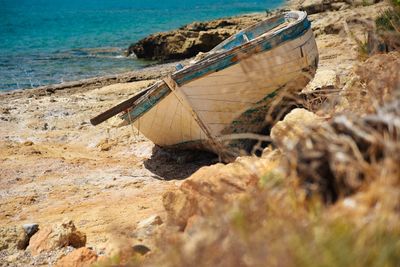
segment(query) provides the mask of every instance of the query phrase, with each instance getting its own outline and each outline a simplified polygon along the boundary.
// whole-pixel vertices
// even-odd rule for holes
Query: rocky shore
[[[158,149],[131,127],[115,128],[112,120],[96,127],[90,126],[89,119],[106,109],[128,98],[160,77],[173,71],[175,63],[156,66],[140,71],[29,90],[0,93],[0,266],[89,266],[94,263],[104,266],[126,264],[133,256],[140,265],[171,252],[165,244],[181,244],[180,257],[174,254],[159,266],[183,266],[187,263],[207,258],[199,252],[208,247],[217,248],[222,234],[211,227],[204,228],[207,223],[206,215],[214,216],[221,203],[231,203],[257,190],[257,186],[264,181],[266,173],[274,173],[273,177],[280,177],[285,156],[293,152],[282,137],[288,130],[299,129],[285,138],[300,140],[299,153],[306,155],[307,143],[302,137],[303,122],[313,126],[327,122],[333,133],[352,132],[329,120],[345,110],[357,115],[366,112],[374,106],[363,98],[365,85],[375,84],[368,76],[368,71],[385,69],[389,73],[396,73],[400,66],[400,54],[378,55],[363,63],[359,40],[365,40],[367,28],[388,6],[386,2],[341,0],[307,0],[290,2],[288,8],[305,10],[309,12],[320,55],[319,69],[315,78],[303,92],[312,99],[308,106],[294,110],[272,129],[272,137],[276,146],[265,149],[262,157],[243,157],[229,165],[215,164],[218,159],[205,155],[170,154]],[[261,13],[203,23],[193,23],[175,31],[153,35],[130,47],[129,51],[141,57],[164,60],[192,57],[200,51],[207,51],[223,39],[262,18]],[[365,192],[331,207],[331,212],[343,216],[351,212],[354,219],[370,215]],[[386,82],[379,89],[379,98],[391,99],[390,85],[397,82],[398,77],[386,77],[384,72],[376,78]],[[291,194],[290,190],[280,191],[274,186],[287,183],[276,180],[268,192],[271,201],[284,202],[283,195]],[[331,202],[342,194],[359,191],[362,186],[356,180],[346,183],[345,193],[327,190]],[[335,101],[324,102],[327,90],[331,92]],[[234,243],[234,238],[227,238],[225,242],[227,251]],[[257,205],[249,200],[248,205]]]

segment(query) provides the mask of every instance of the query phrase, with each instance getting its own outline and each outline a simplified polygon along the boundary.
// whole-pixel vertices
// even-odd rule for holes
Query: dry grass
[[[379,52],[387,52],[396,50],[400,50],[400,2],[397,0],[386,0],[390,3],[391,8],[385,11],[376,19],[375,24],[372,31],[369,32],[368,44],[367,46],[369,54],[373,54]]]

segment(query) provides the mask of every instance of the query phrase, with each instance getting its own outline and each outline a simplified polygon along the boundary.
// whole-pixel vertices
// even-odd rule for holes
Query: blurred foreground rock
[[[304,134],[304,128],[311,125],[315,125],[321,123],[322,119],[313,113],[304,109],[297,108],[293,110],[288,114],[287,114],[283,120],[278,122],[271,130],[271,134],[270,135],[273,142],[279,146],[281,144],[285,144],[286,147],[290,147],[295,145],[298,141],[300,137]]]
[[[166,192],[163,196],[163,203],[168,215],[168,222],[179,227],[183,231],[189,223],[193,223],[196,216],[205,214],[216,208],[217,204],[233,202],[246,192],[247,190],[255,187],[250,185],[255,185],[259,183],[261,177],[266,173],[276,168],[280,159],[280,155],[276,151],[261,159],[250,157],[246,157],[238,158],[235,162],[226,165],[220,164],[201,168],[189,178],[182,183],[179,190]]]

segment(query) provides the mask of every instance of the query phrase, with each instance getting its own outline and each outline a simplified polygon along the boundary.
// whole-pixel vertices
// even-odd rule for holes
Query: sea
[[[252,0],[248,1],[230,0],[82,0],[0,0],[0,90],[8,90],[34,88],[39,86],[83,79],[98,76],[120,73],[142,68],[158,63],[150,61],[140,60],[134,57],[127,57],[123,54],[129,45],[152,33],[171,30],[195,21],[201,21],[254,12],[261,12],[279,7],[284,0]]]

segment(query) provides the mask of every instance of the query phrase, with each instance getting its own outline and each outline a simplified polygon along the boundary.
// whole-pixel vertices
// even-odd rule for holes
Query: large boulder
[[[61,247],[71,246],[75,248],[79,248],[85,246],[86,242],[86,235],[83,233],[77,230],[73,222],[71,221],[66,221],[66,222],[56,225],[52,227],[48,226],[41,229],[35,234],[32,237],[29,242],[28,250],[30,251],[32,255],[37,255],[45,251],[50,251],[57,248],[63,248]]]
[[[173,31],[158,33],[149,36],[130,46],[127,53],[129,55],[134,54],[139,58],[158,60],[168,60],[181,59],[193,57],[202,52],[207,52],[226,39],[240,30],[253,24],[263,18],[259,15],[252,16],[247,16],[216,20],[208,22],[195,22]]]
[[[165,60],[191,58],[201,52],[206,52],[210,50],[227,38],[236,32],[236,31],[229,29],[215,29],[215,30],[195,32],[193,31],[180,30],[171,32],[154,34],[141,40],[137,43],[129,47],[128,52],[130,54],[134,53],[138,58],[142,58],[156,60]]]

